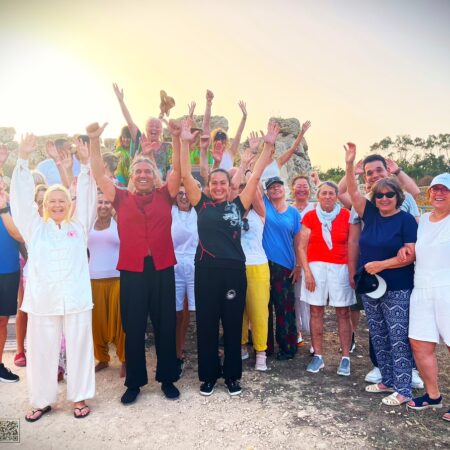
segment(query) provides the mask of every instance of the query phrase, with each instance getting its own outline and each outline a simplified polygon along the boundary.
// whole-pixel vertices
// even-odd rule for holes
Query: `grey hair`
[[[140,156],[139,155],[131,164],[130,169],[130,173],[134,175],[134,170],[136,165],[140,163],[145,163],[151,166],[154,175],[157,169],[154,162],[150,159],[146,157]]]
[[[336,195],[338,195],[339,189],[336,183],[335,183],[331,181],[324,181],[318,186],[317,191],[317,196],[323,186],[327,186],[333,188],[335,191]]]

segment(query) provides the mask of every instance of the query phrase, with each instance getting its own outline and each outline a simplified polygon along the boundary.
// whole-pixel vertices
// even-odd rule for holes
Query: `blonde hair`
[[[67,200],[68,206],[66,216],[64,217],[64,221],[69,221],[71,214],[71,209],[70,207],[72,202],[70,193],[68,189],[61,185],[56,184],[49,187],[46,191],[44,195],[43,206],[43,218],[46,222],[50,218],[49,213],[47,207],[48,200],[50,195],[54,192],[62,192]]]

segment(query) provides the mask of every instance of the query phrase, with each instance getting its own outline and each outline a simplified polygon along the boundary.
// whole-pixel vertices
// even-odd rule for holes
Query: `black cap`
[[[266,191],[268,189],[274,184],[278,183],[284,185],[284,182],[280,177],[276,176],[268,179],[267,180],[265,183],[265,187]]]
[[[215,135],[214,137],[214,141],[223,140],[227,140],[227,135],[226,133],[222,131],[218,131]]]
[[[370,297],[375,299],[383,296],[387,290],[387,286],[385,280],[378,275],[374,274],[375,275],[370,274],[362,267],[354,274],[355,288],[355,292],[358,294],[365,294]]]

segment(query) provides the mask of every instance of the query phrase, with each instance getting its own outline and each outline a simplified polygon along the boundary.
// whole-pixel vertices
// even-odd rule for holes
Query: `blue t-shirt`
[[[3,221],[0,217],[0,274],[6,274],[18,272],[20,268],[19,263],[19,243],[14,239],[10,236],[4,225]]]
[[[266,218],[263,235],[263,247],[269,260],[278,264],[288,269],[292,270],[296,264],[296,260],[294,248],[294,238],[301,228],[301,217],[298,211],[294,207],[288,206],[287,210],[282,213],[278,212],[266,196],[264,196],[264,202],[266,209]]]
[[[373,261],[382,261],[396,256],[399,249],[406,243],[415,243],[417,239],[417,231],[418,225],[414,217],[410,214],[401,210],[392,216],[385,217],[381,216],[377,207],[371,202],[367,200],[363,216],[364,226],[361,233],[359,242],[360,252],[359,267]],[[391,291],[409,289],[413,289],[414,273],[414,265],[413,263],[405,267],[385,270],[377,274],[387,282],[387,289]]]

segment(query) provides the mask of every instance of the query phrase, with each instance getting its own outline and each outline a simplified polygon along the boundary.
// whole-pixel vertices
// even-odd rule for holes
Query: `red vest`
[[[144,258],[151,253],[156,270],[163,270],[176,264],[171,233],[172,218],[171,214],[172,200],[165,184],[163,187],[155,190],[151,193],[144,196],[140,196],[125,190],[117,188],[113,205],[117,213],[117,219],[120,244],[119,258],[117,269],[135,272],[142,272],[144,267]]]

